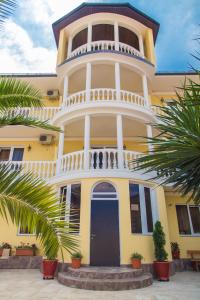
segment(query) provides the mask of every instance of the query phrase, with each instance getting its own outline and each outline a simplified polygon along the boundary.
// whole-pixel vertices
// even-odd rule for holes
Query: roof
[[[158,76],[179,76],[183,75],[181,76],[192,75],[198,75],[198,73],[194,71],[172,71],[174,72],[170,71],[161,72],[163,71],[159,72],[156,72],[155,75]]]
[[[135,8],[129,3],[83,3],[75,9],[57,21],[52,24],[54,25],[52,25],[55,38],[57,46],[58,46],[60,31],[65,27],[77,20],[81,18],[92,14],[99,13],[112,13],[121,15],[126,16],[133,19],[138,21],[139,22],[152,29],[155,43],[160,26],[159,23],[142,12]]]
[[[18,77],[22,77],[20,78],[25,77],[23,78],[30,77],[57,77],[57,74],[53,73],[0,73],[0,77],[14,77],[12,78]]]

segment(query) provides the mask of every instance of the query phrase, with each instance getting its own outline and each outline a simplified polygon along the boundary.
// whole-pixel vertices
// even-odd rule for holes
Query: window
[[[65,212],[61,217],[62,220],[66,219],[66,217],[69,217],[69,219],[70,223],[73,224],[73,229],[75,228],[77,233],[78,231],[79,233],[80,225],[80,215],[81,195],[81,184],[71,184],[73,185],[68,185],[64,187],[61,188],[61,200],[60,200],[63,204],[65,208]],[[68,215],[68,209],[69,211],[69,216]],[[73,231],[74,230],[70,231],[73,232]]]
[[[152,196],[156,193],[149,188],[141,185],[131,183],[129,186],[130,196],[130,205],[131,223],[131,227],[132,233],[144,234],[148,234],[153,232],[153,226],[157,219],[158,219],[157,214],[156,200],[154,196]]]
[[[11,148],[4,147],[6,148],[1,147],[3,148],[0,148],[0,161],[22,161],[24,152],[24,149],[22,148],[17,148],[9,147]]]
[[[18,235],[34,235],[34,233],[29,231],[28,228],[29,227],[23,228],[20,226],[19,225]]]
[[[177,221],[178,219],[179,234],[182,235],[200,235],[200,206],[190,205],[176,205]]]

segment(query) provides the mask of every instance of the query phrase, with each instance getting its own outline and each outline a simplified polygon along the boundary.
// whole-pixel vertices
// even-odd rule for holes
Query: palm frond
[[[30,174],[21,175],[21,170],[12,170],[12,164],[5,166],[0,165],[0,212],[1,216],[8,220],[9,215],[14,224],[23,228],[27,228],[31,232],[35,232],[37,238],[43,246],[46,254],[49,258],[55,258],[59,250],[64,249],[70,253],[77,250],[78,244],[77,235],[70,233],[69,229],[73,227],[73,225],[66,221],[60,219],[63,207],[59,204],[59,200],[53,190],[39,178],[35,178]]]
[[[9,16],[13,14],[13,12],[15,9],[17,5],[17,1],[15,0],[0,0],[0,28],[4,22]]]
[[[42,106],[41,97],[42,99],[41,93],[40,91],[33,87],[28,83],[24,81],[13,78],[7,77],[1,77],[0,80],[0,110],[3,111],[6,109],[10,108],[25,107],[40,107]]]
[[[160,107],[161,114],[157,115],[157,122],[151,124],[159,133],[158,135],[152,138],[146,138],[146,142],[153,145],[154,149],[151,153],[147,153],[133,162],[137,164],[136,170],[142,170],[146,173],[154,172],[153,180],[158,180],[163,184],[170,184],[179,192],[184,196],[187,196],[189,200],[193,199],[195,203],[200,203],[200,130],[200,85],[190,80],[183,86],[183,92],[178,94],[177,95],[178,100],[174,99],[174,102],[172,106]]]
[[[48,120],[46,121],[39,121],[38,119],[27,117],[25,117],[21,115],[14,116],[10,116],[10,114],[5,112],[6,113],[0,114],[0,129],[1,127],[10,126],[22,126],[42,128],[42,129],[55,131],[59,132],[61,131],[60,128],[57,127],[49,124]]]

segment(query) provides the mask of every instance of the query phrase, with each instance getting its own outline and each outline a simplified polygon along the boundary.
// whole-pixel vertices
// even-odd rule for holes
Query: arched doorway
[[[95,266],[120,266],[120,257],[119,234],[119,209],[118,198],[116,190],[114,186],[108,182],[101,182],[95,186],[92,193],[91,206],[91,228],[90,251],[90,265]]]

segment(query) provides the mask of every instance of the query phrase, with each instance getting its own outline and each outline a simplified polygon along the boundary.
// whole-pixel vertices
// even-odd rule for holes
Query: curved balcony
[[[89,173],[91,177],[95,176],[95,172],[111,171],[114,170],[115,172],[120,171],[129,171],[129,162],[141,156],[142,154],[137,152],[131,151],[122,150],[123,158],[123,164],[119,164],[120,151],[113,149],[96,149],[94,150],[89,150],[89,170],[85,165],[85,151],[80,151],[62,155],[61,160],[55,161],[1,161],[0,164],[1,166],[5,165],[10,164],[10,168],[14,170],[21,170],[22,174],[30,172],[34,175],[42,178],[48,180],[64,175],[72,174],[78,178],[80,173],[86,171],[92,171]],[[117,173],[114,174],[117,176]]]
[[[119,91],[119,96],[116,89],[101,88],[99,89],[90,89],[88,94],[87,91],[83,91],[70,95],[67,99],[63,101],[62,107],[71,107],[75,105],[80,105],[86,103],[96,103],[98,102],[105,103],[111,102],[116,103],[125,103],[148,108],[148,106],[143,96],[140,95],[132,92],[127,91],[123,91],[123,90]]]
[[[139,51],[133,47],[121,42],[118,42],[106,40],[101,40],[103,41],[97,41],[89,43],[82,45],[71,52],[68,58],[68,59],[72,58],[85,54],[89,52],[106,51],[117,51],[123,53],[121,54],[126,54],[136,56],[144,59],[144,55]]]

